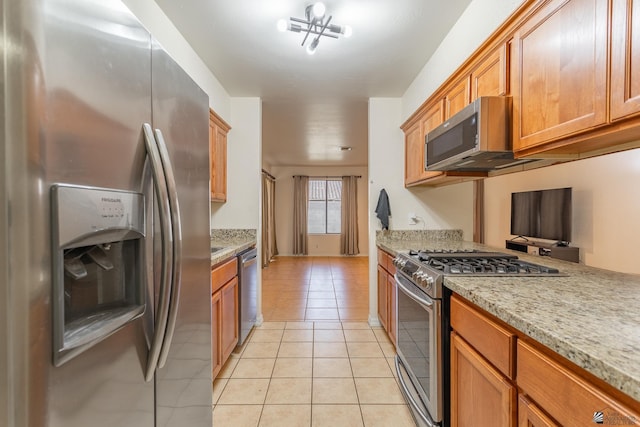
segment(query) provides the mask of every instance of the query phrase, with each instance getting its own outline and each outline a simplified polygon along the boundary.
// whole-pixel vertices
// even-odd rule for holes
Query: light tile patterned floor
[[[265,321],[296,321],[335,320],[350,321],[367,320],[369,307],[368,257],[277,257],[267,268],[262,269],[262,310]]]
[[[270,427],[347,427],[351,426],[372,427],[413,427],[414,423],[402,396],[394,374],[393,361],[394,349],[383,329],[372,328],[365,322],[309,321],[266,322],[254,330],[244,346],[231,356],[214,383],[213,427]]]

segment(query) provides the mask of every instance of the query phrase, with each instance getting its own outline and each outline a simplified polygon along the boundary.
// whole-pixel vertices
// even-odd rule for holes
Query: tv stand
[[[523,241],[505,240],[505,248],[526,253],[535,254],[542,256],[548,256],[552,258],[564,260],[577,263],[579,262],[579,248],[567,246],[558,246],[550,244],[532,241]]]

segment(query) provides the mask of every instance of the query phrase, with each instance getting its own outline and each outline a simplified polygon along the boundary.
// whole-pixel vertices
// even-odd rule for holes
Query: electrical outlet
[[[408,221],[409,225],[416,225],[417,223],[417,218],[415,213],[411,212],[409,213],[408,214]]]

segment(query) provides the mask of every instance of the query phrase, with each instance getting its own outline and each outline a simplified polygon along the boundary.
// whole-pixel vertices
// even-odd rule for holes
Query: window
[[[341,204],[342,180],[309,179],[308,231],[309,234],[337,234],[341,233]]]

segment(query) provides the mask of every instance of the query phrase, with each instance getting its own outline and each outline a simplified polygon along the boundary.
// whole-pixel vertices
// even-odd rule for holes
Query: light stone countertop
[[[378,235],[377,243],[379,247],[391,253],[418,248],[443,249],[477,249],[515,254],[522,260],[557,268],[565,277],[466,277],[455,275],[445,277],[444,285],[485,310],[640,402],[640,275],[624,274],[545,257],[533,256],[523,253],[457,240],[441,240],[417,239],[405,236],[404,240],[386,238]]]
[[[211,231],[211,247],[221,249],[211,253],[211,265],[213,266],[227,260],[241,252],[251,247],[256,245],[257,241],[256,236],[256,230],[252,229],[232,229],[226,230],[216,229]]]

